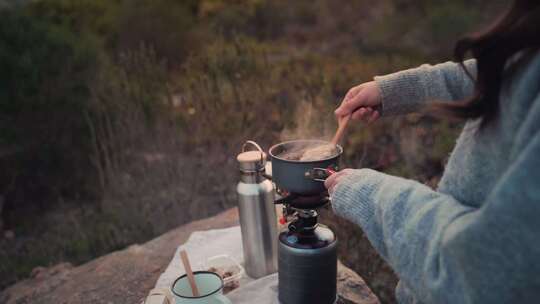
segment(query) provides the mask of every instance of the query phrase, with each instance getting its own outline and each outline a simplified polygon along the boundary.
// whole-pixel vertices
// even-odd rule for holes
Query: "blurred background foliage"
[[[28,276],[33,268],[65,261],[80,263],[136,242],[143,242],[183,223],[217,213],[236,204],[234,187],[237,181],[235,157],[243,141],[253,138],[265,147],[284,139],[299,137],[327,138],[335,126],[332,111],[350,87],[379,75],[429,62],[450,60],[455,40],[465,33],[482,27],[504,7],[504,1],[344,0],[39,0],[35,1],[0,1],[0,216],[0,288]],[[419,180],[435,187],[460,127],[460,122],[443,121],[421,114],[385,119],[370,126],[355,125],[346,140],[345,164],[352,167],[368,167]],[[361,232],[340,222],[343,261],[364,276],[384,302],[392,302],[393,277],[381,261],[373,264],[364,250]]]

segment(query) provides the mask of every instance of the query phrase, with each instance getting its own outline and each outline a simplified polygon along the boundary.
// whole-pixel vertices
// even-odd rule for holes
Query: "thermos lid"
[[[237,156],[237,160],[239,163],[239,167],[241,171],[246,172],[258,172],[264,170],[267,156],[262,150],[259,145],[252,141],[248,141],[243,145],[242,152]],[[248,144],[255,146],[258,150],[246,151],[245,150]]]

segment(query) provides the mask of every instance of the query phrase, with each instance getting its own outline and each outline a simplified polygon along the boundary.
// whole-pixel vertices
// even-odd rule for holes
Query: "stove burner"
[[[310,196],[300,195],[293,193],[283,193],[284,196],[279,199],[275,201],[275,204],[281,204],[288,205],[293,208],[298,209],[313,209],[321,207],[329,203],[330,199],[327,191],[319,194]]]
[[[312,233],[317,228],[318,224],[318,213],[314,210],[296,210],[296,217],[288,226],[289,232],[292,233],[296,232],[297,233],[301,233],[305,234],[308,233]]]

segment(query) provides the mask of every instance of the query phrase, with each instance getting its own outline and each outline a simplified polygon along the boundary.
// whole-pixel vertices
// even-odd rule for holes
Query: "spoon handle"
[[[191,267],[187,253],[184,249],[180,253],[183,265],[185,269],[187,275],[188,281],[192,290],[192,293],[194,297],[198,297],[200,296],[196,283]]]
[[[338,120],[338,128],[331,142],[333,145],[337,145],[343,136],[344,133],[352,114],[350,114],[348,115],[339,117]]]

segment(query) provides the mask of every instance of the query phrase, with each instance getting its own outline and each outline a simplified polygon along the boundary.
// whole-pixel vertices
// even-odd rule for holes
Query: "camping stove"
[[[327,227],[318,223],[318,215],[316,208],[322,207],[328,204],[330,200],[327,192],[314,195],[305,196],[287,193],[278,189],[276,192],[284,196],[276,201],[277,204],[283,204],[283,217],[279,220],[283,224],[288,223],[287,228],[279,234],[278,253],[279,301],[284,304],[312,303],[317,304],[330,304],[336,302],[337,268],[337,240],[335,234]]]
[[[323,183],[326,178],[338,170],[338,162],[343,150],[338,144],[336,155],[319,160],[307,161],[288,160],[278,156],[285,151],[301,146],[310,146],[329,143],[316,140],[296,140],[275,145],[268,150],[272,160],[267,172],[266,155],[258,144],[252,141],[246,142],[237,158],[240,169],[241,177],[237,187],[244,256],[247,273],[253,277],[261,277],[275,271],[275,260],[277,250],[278,282],[279,300],[281,304],[331,304],[336,302],[337,260],[337,240],[335,234],[327,227],[318,223],[317,209],[326,205],[331,201]],[[283,216],[279,222],[287,227],[276,237],[275,204],[283,204]],[[247,146],[253,146],[257,150],[247,151]],[[276,201],[274,194],[278,196]]]

